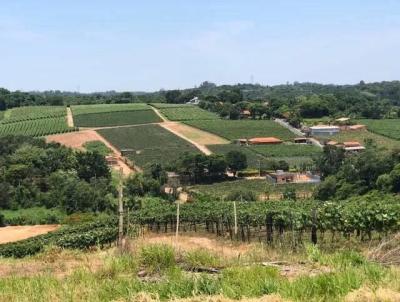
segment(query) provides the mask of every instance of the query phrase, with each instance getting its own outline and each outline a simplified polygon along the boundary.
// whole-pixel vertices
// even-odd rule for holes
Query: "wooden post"
[[[176,222],[176,232],[175,237],[177,243],[178,236],[179,234],[179,230],[180,216],[180,202],[178,199],[177,203],[177,207]]]
[[[122,167],[120,170],[120,180],[118,189],[119,195],[119,206],[118,210],[119,214],[119,220],[118,239],[118,246],[121,251],[123,247],[123,227],[124,221],[123,216],[124,212],[123,205],[123,186]]]
[[[234,210],[234,233],[236,237],[237,235],[238,230],[237,223],[237,216],[236,201],[233,202]]]

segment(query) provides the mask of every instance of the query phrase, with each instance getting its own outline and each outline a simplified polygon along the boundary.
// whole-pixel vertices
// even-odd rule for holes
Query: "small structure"
[[[319,175],[315,175],[310,172],[302,173],[298,173],[286,172],[282,170],[277,170],[276,172],[267,174],[267,181],[268,181],[275,184],[296,183],[294,184],[309,183],[320,183],[320,177]]]
[[[345,151],[361,151],[365,150],[365,147],[360,144],[359,142],[355,141],[350,141],[348,142],[343,142],[343,144],[342,145]]]
[[[133,149],[122,149],[120,150],[121,156],[125,156],[131,154],[132,154],[136,151]]]
[[[254,138],[248,139],[248,144],[252,145],[256,145],[273,144],[281,144],[282,142],[283,141],[279,139],[274,137],[258,137]]]
[[[308,144],[309,142],[308,138],[304,137],[297,137],[299,138],[294,138],[294,143],[297,144]]]
[[[113,166],[118,165],[118,159],[114,156],[106,156],[105,159],[107,163],[108,166]]]
[[[341,117],[343,118],[339,118],[334,121],[339,125],[348,125],[350,122],[350,118],[346,117]]]
[[[201,100],[196,96],[197,97],[195,97],[187,102],[186,103],[186,104],[193,105],[197,105],[199,104]]]
[[[251,116],[251,112],[248,110],[242,110],[240,113],[240,118],[242,119],[249,118]]]
[[[310,134],[314,136],[331,136],[339,133],[340,132],[340,128],[338,126],[322,125],[317,125],[319,126],[314,126],[310,127]]]
[[[367,126],[366,128],[366,125],[358,124],[354,125],[352,125],[348,126],[348,129],[346,130],[355,131],[366,130]]]
[[[331,140],[327,142],[326,141],[326,145],[333,146],[337,146],[339,143],[336,141]]]

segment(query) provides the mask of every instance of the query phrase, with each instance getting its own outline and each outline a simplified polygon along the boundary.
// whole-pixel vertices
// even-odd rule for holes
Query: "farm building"
[[[309,172],[305,173],[296,173],[288,172],[280,170],[277,170],[277,171],[273,173],[269,173],[267,176],[267,180],[272,183],[276,184],[295,183],[299,184],[302,183],[319,183],[320,181],[320,177]]]
[[[108,165],[110,166],[114,166],[118,164],[118,159],[114,156],[106,156],[105,158]]]
[[[252,138],[248,140],[248,144],[252,145],[256,145],[273,144],[281,144],[282,142],[283,141],[279,139],[274,137],[259,137],[255,138]]]
[[[350,118],[346,117],[341,117],[343,118],[339,118],[335,120],[335,123],[338,125],[348,125],[350,122]]]
[[[351,125],[346,128],[346,130],[353,131],[366,130],[366,125],[358,124],[354,125]]]
[[[365,150],[365,147],[360,144],[359,142],[355,141],[351,141],[349,142],[343,142],[343,144],[342,144],[345,151],[360,151]]]
[[[309,128],[310,130],[310,134],[314,136],[329,136],[337,134],[340,132],[340,128],[337,126],[323,125],[319,125],[317,126],[313,126]]]

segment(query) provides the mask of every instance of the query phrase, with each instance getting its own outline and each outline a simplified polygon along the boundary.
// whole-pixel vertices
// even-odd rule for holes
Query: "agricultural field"
[[[185,121],[186,124],[215,134],[230,140],[259,137],[276,137],[282,140],[287,141],[292,139],[296,136],[287,129],[272,120],[194,120],[192,121]]]
[[[148,164],[156,162],[166,164],[171,164],[185,152],[198,153],[199,151],[189,143],[165,129],[157,125],[143,125],[139,126],[128,127],[109,129],[103,129],[96,131],[113,145],[120,150],[123,149],[133,149],[134,151],[128,157],[137,165],[142,167]]]
[[[264,155],[266,157],[311,157],[321,153],[321,148],[312,145],[290,144],[281,144],[277,145],[265,145],[249,146],[249,148],[260,154]]]
[[[309,167],[313,165],[312,157],[306,156],[286,156],[285,158],[285,154],[274,153],[276,156],[269,158],[264,154],[254,149],[254,146],[242,146],[235,144],[222,144],[218,145],[207,145],[207,148],[211,150],[214,153],[223,155],[231,151],[240,151],[246,155],[249,169],[256,169],[269,170],[271,160],[276,161],[282,160],[287,162],[291,169],[298,169],[303,166],[307,166]],[[291,154],[295,154],[294,152]]]
[[[66,116],[51,118],[43,118],[39,119],[22,121],[18,122],[10,123],[0,124],[0,136],[13,135],[19,135],[32,136],[36,137],[59,133],[65,133],[73,131],[76,131],[76,128],[72,128],[68,127],[66,121]]]
[[[125,104],[106,104],[84,105],[75,105],[71,106],[71,110],[72,110],[74,116],[86,114],[101,113],[113,112],[128,111],[147,110],[151,109],[150,106],[144,103],[129,103]]]
[[[0,123],[1,121],[4,117],[4,113],[6,113],[4,111],[0,111]]]
[[[330,140],[334,140],[339,142],[350,141],[356,141],[362,144],[365,144],[365,140],[371,139],[376,143],[378,147],[382,147],[389,150],[396,149],[400,148],[400,141],[396,140],[371,132],[367,130],[362,130],[360,131],[341,131],[339,134],[329,137]],[[325,138],[321,138],[321,140],[326,140],[326,136]]]
[[[152,123],[157,123],[162,121],[159,117],[152,109],[148,110],[121,111],[106,112],[86,114],[74,115],[74,124],[79,127],[88,127],[92,128],[101,127],[106,127],[119,126],[132,125]]]
[[[238,191],[245,192],[250,191],[257,195],[260,200],[260,195],[265,195],[266,192],[271,195],[271,199],[276,198],[280,199],[282,193],[286,190],[290,189],[294,189],[300,196],[305,193],[312,193],[316,185],[314,184],[290,184],[274,185],[267,182],[266,179],[253,179],[249,180],[245,179],[240,179],[238,180],[226,181],[210,184],[206,184],[191,186],[189,190],[209,195],[221,199],[225,199],[232,192]]]
[[[219,118],[216,114],[202,109],[196,106],[188,105],[184,106],[186,107],[172,107],[174,108],[169,107],[160,109],[160,112],[168,119],[172,121],[176,121],[197,120],[210,120],[219,119]]]
[[[169,108],[178,108],[182,107],[193,106],[193,105],[180,104],[164,103],[153,103],[150,105],[158,109]]]
[[[400,119],[382,119],[378,120],[374,119],[363,119],[361,120],[357,120],[357,123],[361,124],[366,125],[369,131],[386,137],[398,140],[400,140]]]
[[[57,118],[66,116],[66,108],[62,106],[28,106],[24,107],[13,108],[8,110],[4,112],[4,117],[1,121],[0,124],[11,123],[32,120],[48,118]]]

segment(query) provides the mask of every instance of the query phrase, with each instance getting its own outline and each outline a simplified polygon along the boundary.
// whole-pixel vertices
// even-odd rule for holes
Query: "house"
[[[360,151],[365,150],[365,147],[360,144],[359,142],[355,141],[350,141],[348,142],[343,142],[343,144],[342,145],[345,151]]]
[[[333,146],[337,146],[339,143],[336,141],[331,140],[327,142],[326,141],[326,145]]]
[[[240,117],[241,119],[245,118],[249,118],[251,116],[251,112],[248,110],[242,110],[240,113]]]
[[[319,125],[317,126],[313,126],[309,128],[310,130],[310,134],[314,136],[331,136],[339,133],[340,132],[340,128],[337,126],[323,125]]]
[[[353,131],[366,130],[366,125],[358,124],[354,125],[348,126],[348,130]]]
[[[348,125],[350,122],[350,118],[346,117],[341,117],[343,118],[339,118],[335,120],[336,124],[341,125]]]
[[[273,144],[281,144],[282,142],[283,141],[279,139],[274,137],[258,137],[254,138],[248,139],[248,144],[252,145],[256,145]]]
[[[298,173],[286,172],[281,170],[277,170],[277,171],[273,173],[269,173],[267,176],[267,181],[271,182],[275,184],[296,183],[296,184],[307,183],[320,183],[320,177],[319,175],[315,175],[310,172],[302,173]]]
[[[197,105],[199,104],[201,100],[197,97],[194,97],[194,98],[190,100],[187,102],[186,103],[186,104],[193,105]]]

